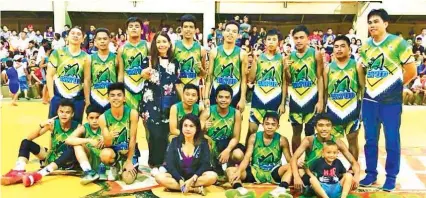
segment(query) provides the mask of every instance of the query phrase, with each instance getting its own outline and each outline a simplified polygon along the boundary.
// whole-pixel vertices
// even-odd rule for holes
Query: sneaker
[[[89,171],[84,171],[84,175],[80,182],[83,185],[85,185],[94,181],[98,179],[99,179],[100,176],[93,170],[87,170]]]
[[[271,193],[269,193],[272,197],[276,198],[280,197],[283,198],[281,197],[288,198],[292,198],[293,196],[291,194],[287,193],[287,189],[283,187],[277,187],[273,190],[269,192]]]
[[[1,179],[1,185],[9,185],[19,183],[23,182],[22,181],[22,179],[25,173],[25,170],[20,171],[16,170],[10,170],[7,174],[3,175]]]
[[[227,190],[225,192],[225,196],[228,198],[242,197],[247,198],[255,198],[256,196],[256,195],[254,191],[249,191],[243,187],[238,187],[240,188]]]
[[[396,183],[395,179],[391,179],[387,178],[382,188],[384,190],[382,191],[390,192],[394,190],[396,185]]]
[[[37,182],[41,180],[42,179],[42,175],[40,173],[36,172],[32,173],[29,174],[25,175],[24,175],[22,180],[25,187],[29,187],[33,185]]]
[[[377,179],[376,177],[372,176],[371,176],[367,174],[367,176],[365,176],[365,178],[360,181],[360,186],[363,187],[369,187],[375,183]]]
[[[243,187],[239,187],[236,189],[240,195],[245,195],[249,192],[248,191],[246,188]]]
[[[160,173],[159,169],[156,167],[154,167],[151,171],[151,175],[154,177]]]
[[[167,173],[167,171],[165,167],[161,166],[159,168],[159,173]]]

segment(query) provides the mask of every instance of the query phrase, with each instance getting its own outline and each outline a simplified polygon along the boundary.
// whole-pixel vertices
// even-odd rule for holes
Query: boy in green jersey
[[[350,58],[350,40],[345,36],[337,36],[333,45],[333,52],[335,59],[324,70],[325,96],[326,106],[326,110],[333,122],[333,126],[332,135],[337,138],[340,138],[346,136],[349,144],[349,150],[356,160],[358,159],[359,146],[358,145],[358,134],[360,123],[360,106],[361,102],[360,100],[363,86],[358,78],[363,78],[358,71],[355,60]]]
[[[178,126],[182,118],[187,114],[193,114],[197,116],[199,116],[201,111],[197,102],[199,98],[199,90],[197,86],[193,84],[186,84],[183,89],[182,102],[179,102],[173,105],[172,106],[170,110],[169,122],[170,130],[169,138],[170,142],[174,137],[177,137],[180,133]]]
[[[82,170],[84,171],[84,175],[80,182],[83,186],[98,179],[99,175],[92,169],[93,166],[96,170],[100,162],[100,156],[99,158],[100,149],[103,148],[103,142],[101,139],[101,134],[98,123],[98,119],[101,114],[102,109],[92,104],[87,107],[86,111],[88,123],[81,125],[74,130],[69,137],[65,140],[65,144],[69,145],[74,147],[70,147],[71,154],[69,155],[65,151],[58,159],[70,157],[70,159],[78,161]],[[52,162],[41,170],[24,176],[23,181],[24,185],[28,187],[33,185],[51,172],[60,168],[59,164]],[[91,159],[89,164],[88,156]],[[75,152],[75,158],[73,157]]]
[[[175,58],[179,63],[180,68],[178,68],[178,77],[182,84],[176,84],[177,91],[180,99],[182,99],[183,91],[183,86],[189,83],[199,86],[200,80],[205,76],[206,72],[205,68],[206,58],[206,50],[201,46],[199,42],[195,42],[194,38],[196,26],[196,20],[194,16],[189,14],[187,14],[181,17],[182,32],[183,40],[177,40],[174,44],[174,48],[173,52]]]
[[[135,17],[131,17],[127,20],[126,24],[128,40],[123,46],[119,48],[117,54],[119,66],[118,75],[118,82],[124,82],[125,86],[126,96],[126,105],[133,109],[138,110],[140,101],[142,97],[142,90],[144,82],[144,79],[148,79],[150,74],[151,68],[150,70],[148,59],[149,50],[150,46],[145,40],[141,40],[142,22],[139,18]]]
[[[245,149],[243,145],[239,143],[241,128],[241,113],[230,105],[232,98],[232,88],[228,85],[218,85],[216,92],[216,105],[213,105],[204,110],[200,118],[202,129],[206,131],[205,137],[209,142],[211,149],[212,166],[219,175],[224,175],[223,171],[227,169],[223,167],[228,164],[238,164],[243,158]]]
[[[105,148],[100,152],[101,162],[104,164],[113,166],[117,168],[120,175],[121,173],[121,180],[127,184],[133,183],[137,176],[138,158],[140,154],[136,141],[137,127],[139,117],[136,110],[124,105],[126,98],[124,84],[122,83],[113,83],[108,88],[108,95],[111,106],[112,107],[100,116],[99,123],[102,133]]]
[[[365,136],[366,142],[364,149],[366,160],[366,177],[359,183],[363,186],[370,186],[377,180],[378,148],[378,143],[381,124],[383,126],[386,142],[386,150],[387,154],[386,163],[386,180],[383,186],[384,191],[391,191],[395,188],[396,182],[396,178],[400,169],[401,152],[400,137],[400,131],[402,108],[402,96],[403,86],[411,82],[411,80],[417,76],[417,72],[412,51],[412,46],[401,37],[387,33],[386,29],[390,18],[387,12],[383,9],[369,11],[368,17],[368,29],[371,36],[359,49],[360,55],[359,67],[363,67],[365,82],[365,91],[362,104],[362,118],[365,130]]]
[[[72,169],[75,167],[76,161],[73,149],[65,144],[65,141],[70,134],[79,126],[78,122],[72,120],[74,113],[74,105],[72,101],[68,99],[62,99],[59,103],[58,111],[56,116],[42,123],[21,142],[17,161],[15,167],[1,178],[1,185],[7,185],[14,184],[23,182],[23,178],[25,174],[25,167],[28,162],[30,154],[31,153],[36,156],[39,160],[45,164],[49,164],[47,169],[41,169],[39,178],[35,178],[25,181],[24,186],[29,186],[41,179],[41,175],[46,175],[50,172],[57,169],[59,167],[63,169]],[[42,147],[33,141],[43,135],[50,130],[51,140],[51,150]]]
[[[304,169],[309,169],[312,164],[313,163],[322,156],[322,150],[324,146],[324,142],[329,141],[333,141],[337,144],[338,149],[349,162],[354,173],[352,189],[356,189],[358,187],[360,175],[360,168],[358,163],[349,151],[345,144],[342,140],[334,138],[331,134],[332,129],[333,125],[330,116],[324,113],[316,115],[314,119],[315,123],[315,128],[316,134],[304,138],[301,144],[294,153],[293,157],[291,158],[290,163],[293,175],[294,181],[294,188],[298,190],[304,190],[304,187],[310,187],[310,179],[309,175],[305,173]],[[305,160],[298,163],[299,159],[303,154],[305,152]],[[309,189],[305,189],[305,194],[313,193]],[[300,172],[303,172],[302,177]]]
[[[228,21],[225,26],[225,30],[223,33],[225,39],[225,43],[217,48],[210,51],[208,79],[206,81],[205,91],[203,100],[205,105],[208,106],[215,104],[216,101],[217,89],[219,85],[225,84],[232,87],[233,92],[231,106],[237,109],[241,112],[243,112],[245,107],[246,99],[247,82],[246,77],[248,69],[248,57],[246,52],[239,47],[235,45],[236,40],[238,35],[239,25],[236,21]]]
[[[312,121],[311,121],[315,114],[323,112],[323,92],[324,88],[323,79],[323,63],[322,56],[318,50],[309,47],[309,31],[305,26],[299,25],[294,29],[292,34],[296,45],[296,51],[292,52],[286,59],[286,69],[290,77],[290,85],[288,88],[290,102],[289,100],[289,119],[292,124],[293,131],[292,144],[292,151],[294,152],[300,144],[301,140],[301,133],[304,127],[305,136],[314,135],[314,127]]]
[[[284,59],[282,55],[277,52],[280,37],[277,30],[273,29],[268,31],[266,38],[266,45],[267,51],[261,54],[250,70],[249,77],[249,82],[253,82],[254,86],[253,96],[251,102],[251,108],[249,122],[249,133],[246,142],[248,142],[250,135],[256,133],[259,125],[261,122],[266,112],[272,111],[276,112],[280,115],[285,112],[285,103],[287,87],[284,76]]]
[[[110,33],[108,29],[102,28],[98,28],[95,32],[94,42],[96,47],[98,48],[98,52],[91,54],[91,75],[92,83],[90,95],[91,100],[91,104],[97,105],[98,107],[102,108],[103,112],[110,108],[109,102],[108,100],[107,89],[110,84],[117,82],[117,71],[119,71],[118,66],[119,66],[117,58],[115,54],[109,51]]]
[[[240,181],[252,183],[269,183],[280,184],[277,188],[270,192],[270,195],[274,197],[293,197],[286,192],[291,181],[291,171],[290,164],[282,165],[281,159],[283,154],[287,162],[291,160],[291,155],[289,143],[286,137],[280,135],[277,131],[279,127],[279,115],[275,112],[267,112],[264,117],[263,122],[264,131],[259,131],[250,136],[245,155],[243,160],[238,167],[230,167],[226,170],[229,181],[238,194],[243,195],[247,194],[249,192],[243,187]],[[227,195],[234,194],[228,191]]]

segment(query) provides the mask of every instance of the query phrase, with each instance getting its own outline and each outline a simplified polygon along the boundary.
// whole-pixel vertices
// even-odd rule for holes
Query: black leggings
[[[74,150],[72,146],[67,146],[67,147],[61,156],[60,156],[54,161],[58,166],[59,168],[63,168],[67,169],[73,167],[75,163],[76,164],[77,160],[75,156]],[[28,159],[29,159],[30,152],[31,153],[35,155],[39,155],[41,147],[37,144],[34,142],[30,140],[24,139],[21,143],[18,157],[24,157]]]
[[[148,164],[155,167],[161,166],[163,163],[165,158],[168,141],[169,129],[169,124],[160,122],[159,126],[153,123],[149,122],[146,125],[150,135],[148,140],[149,154]]]

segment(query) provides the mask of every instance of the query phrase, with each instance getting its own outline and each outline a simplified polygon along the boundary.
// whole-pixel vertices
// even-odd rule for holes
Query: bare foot
[[[15,102],[12,102],[11,105],[13,106],[17,106],[19,105]]]

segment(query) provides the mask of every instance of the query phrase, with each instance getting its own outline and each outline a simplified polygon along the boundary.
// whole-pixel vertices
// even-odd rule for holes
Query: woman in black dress
[[[150,78],[144,81],[143,96],[141,101],[140,112],[149,135],[148,141],[149,153],[149,158],[148,163],[152,169],[151,174],[155,175],[159,172],[165,172],[164,167],[161,167],[164,161],[168,141],[169,129],[169,114],[171,106],[177,102],[176,84],[179,83],[177,75],[178,62],[174,60],[172,50],[171,40],[166,32],[158,32],[154,37],[151,47],[151,61],[151,71]]]

